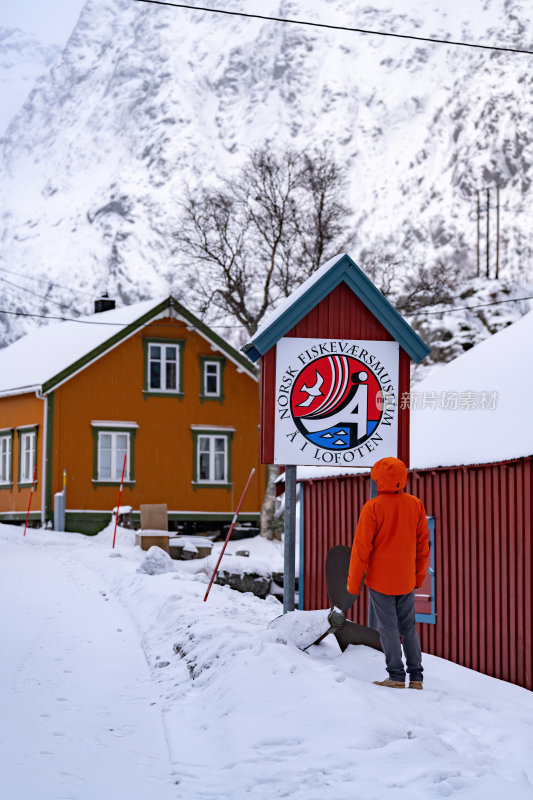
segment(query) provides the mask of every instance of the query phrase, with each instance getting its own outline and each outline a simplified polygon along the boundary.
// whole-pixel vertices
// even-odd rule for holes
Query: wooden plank
[[[457,655],[458,663],[464,665],[465,663],[465,618],[466,614],[465,605],[465,539],[463,509],[464,490],[462,470],[453,470],[454,498],[454,504],[456,520],[457,540],[457,546],[458,600],[457,607],[458,611],[456,636],[457,640]]]
[[[493,597],[495,589],[493,576],[494,544],[493,500],[491,486],[491,469],[486,467],[483,471],[483,501],[485,508],[485,589],[486,651],[485,670],[489,675],[494,671],[494,640]]]
[[[486,604],[486,574],[489,549],[487,540],[490,536],[488,528],[489,512],[486,507],[483,491],[483,468],[476,468],[474,472],[476,485],[475,500],[478,520],[477,541],[478,560],[477,564],[478,584],[478,613],[479,617],[478,630],[478,669],[482,672],[486,672],[487,654]]]
[[[508,570],[508,538],[509,534],[508,515],[508,502],[507,479],[506,472],[507,468],[504,464],[501,469],[500,492],[501,503],[500,507],[501,557],[500,568],[501,606],[501,668],[500,677],[504,680],[509,680],[509,656],[506,644],[508,635],[509,613],[509,608],[508,595],[509,591]]]
[[[474,669],[479,669],[479,637],[480,633],[479,626],[479,598],[478,561],[482,554],[480,553],[478,544],[479,540],[479,531],[478,510],[475,503],[476,493],[476,468],[468,470],[468,488],[470,527],[470,579],[471,583],[470,590],[470,608],[474,623],[472,627],[472,635],[470,643],[470,666]]]
[[[472,630],[472,615],[471,574],[471,525],[469,513],[469,491],[468,470],[465,468],[461,468],[461,479],[464,487],[462,512],[464,523],[465,538],[464,543],[464,570],[465,592],[465,606],[464,629],[465,645],[464,666],[472,667],[472,650],[471,646]]]
[[[495,590],[493,596],[494,653],[494,677],[501,677],[502,673],[502,578],[501,555],[501,490],[502,470],[501,466],[494,466],[492,471],[493,516],[494,534],[494,550],[493,577]]]
[[[517,684],[524,685],[525,680],[525,649],[524,642],[525,638],[524,601],[524,542],[525,537],[523,496],[524,464],[517,464],[515,470],[516,508],[516,551],[515,555],[516,561],[515,573],[516,587],[516,654]]]
[[[410,392],[410,361],[408,356],[403,349],[400,348],[399,357],[399,375],[398,398],[398,456],[406,465],[409,469],[410,463],[410,412],[408,408],[401,408],[401,400],[402,394]]]
[[[533,690],[533,598],[532,594],[533,574],[533,568],[531,538],[531,533],[533,526],[532,504],[531,500],[533,493],[533,479],[532,458],[524,461],[522,494],[524,513],[524,633],[524,685],[528,690]]]
[[[275,389],[276,367],[276,348],[274,347],[265,354],[261,360],[261,463],[266,464],[273,464],[274,460],[274,431],[275,409]]]
[[[516,573],[517,569],[516,556],[516,483],[516,470],[515,465],[509,465],[507,469],[508,499],[508,535],[509,547],[508,560],[509,600],[508,615],[507,644],[509,655],[509,680],[515,683],[517,679],[517,643],[518,639],[517,620],[517,596]]]
[[[450,584],[450,641],[449,656],[454,662],[458,662],[459,603],[459,592],[460,574],[457,567],[459,559],[457,528],[457,523],[455,481],[455,477],[452,470],[447,476],[447,485],[446,489],[448,516],[448,526],[450,542]]]

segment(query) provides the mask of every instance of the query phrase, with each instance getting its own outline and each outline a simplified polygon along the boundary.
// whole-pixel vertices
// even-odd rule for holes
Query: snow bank
[[[280,605],[273,599],[262,600],[215,585],[206,604],[202,602],[205,584],[199,575],[195,583],[181,576],[165,575],[149,582],[144,576],[124,577],[119,590],[143,632],[148,653],[171,662],[159,679],[167,705],[166,718],[180,779],[178,798],[185,800],[195,797],[226,799],[286,797],[296,800],[351,800],[355,797],[421,800],[460,792],[463,799],[472,800],[512,793],[515,800],[530,800],[533,778],[529,755],[532,737],[533,698],[529,692],[425,655],[426,683],[424,692],[391,692],[371,683],[385,676],[383,655],[363,647],[351,647],[342,655],[332,637],[305,654],[297,648],[298,618],[307,616],[296,611],[288,635],[280,636],[272,620],[280,614]],[[314,624],[323,631],[320,617],[328,612],[319,612],[303,623],[303,630]]]
[[[175,800],[265,800],[284,796],[293,800],[384,800],[424,800],[456,794],[465,800],[512,796],[514,800],[532,800],[533,693],[425,654],[425,691],[389,691],[371,682],[386,676],[382,654],[359,645],[341,654],[332,636],[304,654],[296,645],[300,617],[306,627],[326,611],[308,616],[296,611],[287,634],[280,637],[272,623],[282,609],[274,598],[263,600],[214,585],[207,602],[203,602],[208,576],[189,572],[192,562],[174,562],[175,572],[149,576],[136,571],[145,556],[139,548],[120,545],[121,558],[109,558],[111,544],[103,537],[88,537],[34,530],[22,541],[20,528],[0,526],[0,563],[15,565],[17,582],[31,581],[33,595],[47,596],[49,552],[64,578],[88,587],[87,615],[91,614],[92,595],[99,599],[109,616],[114,637],[114,616],[121,605],[131,620],[128,636],[138,635],[152,676],[146,694],[156,693],[168,748]],[[74,795],[79,800],[97,800],[97,776],[90,777],[99,739],[87,740],[81,734],[70,760],[87,778]],[[13,694],[13,680],[6,675],[0,683],[2,708],[12,696],[9,741],[19,725],[17,707],[25,693]],[[59,769],[44,773],[36,761],[41,782],[39,798],[56,798]],[[18,757],[7,760],[0,781],[18,782],[22,795],[26,777],[20,770]],[[39,675],[39,696],[50,690],[56,707],[57,675],[51,658],[48,673]],[[14,554],[32,548],[45,568],[28,572]],[[104,682],[100,687],[102,708],[117,714],[121,697],[107,694]],[[47,638],[69,618],[69,607],[47,620]],[[39,741],[34,729],[31,743],[36,752],[51,750],[52,739]],[[14,631],[20,609],[16,603],[10,610]],[[80,733],[84,731],[84,717],[76,718]],[[128,797],[145,800],[135,789]],[[37,728],[42,732],[60,730],[51,726]],[[38,625],[39,605],[33,611]]]

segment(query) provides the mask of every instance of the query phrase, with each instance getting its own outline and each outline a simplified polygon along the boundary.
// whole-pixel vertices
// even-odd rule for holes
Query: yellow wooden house
[[[94,533],[106,525],[116,504],[125,457],[125,477],[121,503],[134,508],[134,523],[141,503],[167,503],[170,529],[215,529],[230,521],[252,467],[257,468],[241,514],[241,521],[257,522],[264,492],[264,471],[259,462],[259,390],[257,374],[247,359],[172,297],[101,311],[89,317],[43,326],[0,351],[0,521],[17,522],[25,520],[35,465],[36,481],[30,520],[44,524],[53,519],[53,497],[62,490],[66,474],[66,530]],[[114,305],[112,301],[99,301],[98,308]]]

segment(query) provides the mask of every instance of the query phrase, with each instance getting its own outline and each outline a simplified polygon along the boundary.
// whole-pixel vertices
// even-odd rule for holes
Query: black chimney
[[[95,301],[95,314],[106,311],[115,309],[115,300],[109,298],[106,291],[100,298]]]

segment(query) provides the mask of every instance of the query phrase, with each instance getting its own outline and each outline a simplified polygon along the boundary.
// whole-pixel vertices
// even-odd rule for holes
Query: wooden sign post
[[[296,497],[296,465],[323,467],[370,467],[382,457],[397,456],[409,467],[409,404],[400,400],[410,392],[410,360],[420,362],[430,350],[349,256],[344,254],[329,261],[277,307],[242,350],[253,361],[261,360],[261,463],[286,465],[284,612],[294,608],[294,541]]]

